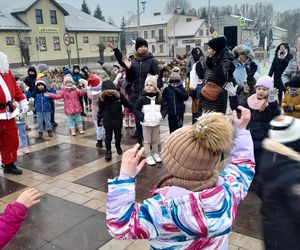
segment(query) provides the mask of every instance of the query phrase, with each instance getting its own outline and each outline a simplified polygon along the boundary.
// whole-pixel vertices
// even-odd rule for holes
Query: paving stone
[[[16,182],[10,180],[2,177],[0,177],[0,198],[11,194],[15,192],[23,189],[27,187],[26,186]]]
[[[55,128],[53,129],[54,133],[61,135],[70,135],[69,129],[66,123],[66,122],[64,123],[59,123],[59,125]],[[94,123],[93,122],[89,122],[84,120],[82,122],[83,126],[83,129],[86,130],[94,127]],[[77,135],[79,135],[78,133]]]

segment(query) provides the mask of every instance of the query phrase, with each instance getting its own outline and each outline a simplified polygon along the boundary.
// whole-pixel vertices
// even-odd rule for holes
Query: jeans
[[[37,118],[38,128],[38,132],[43,132],[43,120],[45,123],[47,132],[48,131],[52,131],[52,127],[50,121],[50,113],[52,112],[48,111],[50,112],[37,112]]]
[[[70,129],[72,129],[76,127],[76,126],[78,127],[82,126],[81,114],[79,113],[72,113],[74,114],[67,115],[67,124]]]
[[[19,134],[19,138],[21,146],[21,148],[28,147],[28,142],[26,134],[26,124],[24,123],[17,123],[18,132]]]

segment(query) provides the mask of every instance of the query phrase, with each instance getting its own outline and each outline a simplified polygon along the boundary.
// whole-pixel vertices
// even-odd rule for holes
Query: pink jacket
[[[76,113],[81,113],[82,111],[78,96],[83,96],[87,93],[86,92],[81,90],[76,89],[70,90],[72,91],[67,91],[65,87],[62,87],[61,91],[57,94],[50,93],[49,96],[52,99],[61,99],[61,97],[64,101],[64,111],[66,115],[68,115]]]
[[[3,214],[0,217],[0,249],[4,248],[4,247],[16,234],[17,233],[26,217],[28,209],[27,207],[20,203],[16,201],[12,203],[7,205],[5,209]]]

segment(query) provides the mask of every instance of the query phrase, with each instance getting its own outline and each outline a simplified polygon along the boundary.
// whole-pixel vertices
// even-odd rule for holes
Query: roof
[[[175,26],[175,31],[173,30],[167,35],[170,37],[174,37],[174,32],[176,37],[183,37],[190,36],[194,36],[200,27],[205,21],[204,19],[199,19],[197,20],[192,20],[191,22],[187,22],[181,21],[182,22],[177,22]]]
[[[0,4],[0,30],[19,30],[30,31],[31,29],[27,26],[20,20],[15,17],[10,13],[11,3],[10,3],[7,1],[6,1]]]
[[[66,30],[71,31],[97,31],[101,32],[105,31],[120,32],[122,31],[119,27],[112,25],[109,24],[92,16],[87,14],[84,12],[69,5],[64,3],[60,3],[60,5],[70,14],[67,16],[65,16],[65,22]]]
[[[285,32],[289,31],[285,29],[278,26],[272,26],[272,28],[277,29],[283,31],[287,31]]]
[[[10,11],[13,14],[21,13],[25,12],[33,6],[38,0],[14,0],[9,3]],[[64,15],[68,15],[68,12],[59,4],[54,0],[48,0],[57,7]]]
[[[254,20],[248,18],[238,15],[229,15],[234,18],[239,19],[243,18],[246,22],[247,21],[253,22]]]
[[[165,24],[169,22],[172,18],[175,15],[171,14],[167,14],[167,15],[147,16],[141,16],[140,19],[140,26],[147,26],[156,25]],[[137,27],[137,26],[136,22],[135,24],[130,24],[126,25],[126,28],[133,27]]]

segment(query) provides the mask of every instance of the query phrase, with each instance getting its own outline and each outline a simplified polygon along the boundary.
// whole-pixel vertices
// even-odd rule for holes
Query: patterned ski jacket
[[[108,184],[107,205],[107,224],[110,234],[116,239],[149,239],[150,243],[151,249],[228,249],[228,234],[231,230],[236,214],[238,204],[246,195],[249,187],[254,176],[254,166],[253,145],[250,133],[246,130],[238,130],[235,142],[231,154],[231,162],[220,174],[216,187],[198,192],[192,192],[183,188],[173,186],[155,190],[156,194],[154,197],[146,200],[141,204],[135,203],[135,179],[127,177],[121,175],[114,179],[110,179]]]

